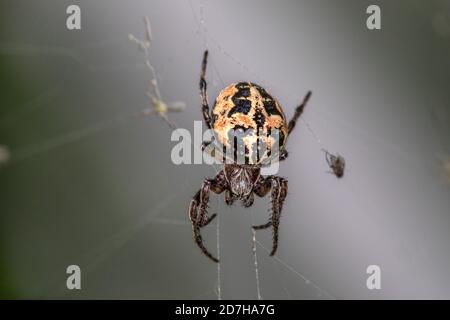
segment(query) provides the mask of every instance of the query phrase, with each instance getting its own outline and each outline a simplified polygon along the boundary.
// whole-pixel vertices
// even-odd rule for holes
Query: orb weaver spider
[[[207,83],[205,79],[208,51],[205,51],[202,60],[199,86],[202,103],[202,112],[204,120],[208,128],[213,130],[221,144],[230,146],[229,132],[238,129],[253,129],[256,133],[252,139],[247,139],[245,153],[250,152],[252,146],[268,136],[273,129],[279,131],[279,141],[269,141],[269,152],[276,142],[279,147],[278,161],[286,159],[288,154],[284,147],[288,136],[293,130],[303,110],[311,95],[311,90],[307,93],[302,102],[295,110],[294,116],[287,122],[281,106],[265,89],[256,84],[248,82],[241,82],[230,85],[221,91],[216,100],[211,115],[207,97]],[[211,191],[217,194],[225,193],[225,203],[230,206],[235,200],[240,200],[245,208],[253,205],[255,193],[258,197],[265,197],[270,191],[271,197],[271,217],[267,223],[253,226],[254,231],[272,227],[273,235],[273,243],[270,255],[274,255],[278,249],[279,226],[282,209],[288,190],[288,181],[284,178],[273,175],[261,176],[261,168],[264,158],[268,156],[266,152],[255,164],[239,163],[235,161],[225,163],[224,167],[213,179],[205,179],[200,189],[191,200],[188,212],[192,226],[195,243],[201,249],[202,253],[215,262],[220,261],[205,248],[201,234],[201,228],[205,227],[215,218],[216,214],[209,216],[207,210]],[[212,141],[202,144],[209,145]]]

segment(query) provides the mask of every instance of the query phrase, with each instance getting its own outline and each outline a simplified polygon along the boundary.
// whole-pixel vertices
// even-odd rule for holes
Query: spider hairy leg
[[[211,140],[207,141],[203,141],[201,147],[202,151],[203,151],[216,140],[214,139],[216,138],[212,137]]]
[[[288,134],[290,134],[294,128],[297,122],[297,121],[303,112],[304,109],[312,94],[312,92],[310,91],[308,91],[303,100],[301,104],[297,107],[296,108],[294,115],[288,124]]]
[[[252,228],[255,230],[259,230],[268,228],[272,226],[273,234],[273,247],[270,256],[272,256],[276,253],[278,246],[278,231],[282,208],[285,199],[287,194],[288,187],[288,183],[286,179],[280,177],[274,176],[270,176],[265,178],[261,178],[254,192],[260,197],[264,197],[271,189],[271,202],[272,204],[270,221],[265,224],[253,226]]]
[[[227,205],[232,205],[234,203],[234,199],[232,195],[230,190],[226,190],[225,193],[225,201]]]
[[[204,181],[200,190],[195,195],[191,201],[189,208],[189,217],[192,224],[193,234],[194,239],[198,247],[201,249],[202,253],[215,262],[220,261],[208,251],[204,245],[202,236],[201,235],[201,229],[209,224],[216,216],[216,214],[212,214],[209,218],[207,210],[209,201],[209,196],[211,191],[217,194],[221,194],[226,187],[226,181],[222,171],[213,179],[208,179]]]
[[[201,68],[201,72],[199,85],[200,89],[200,93],[202,100],[202,111],[205,122],[209,130],[210,129],[212,128],[212,120],[210,115],[210,111],[207,96],[207,91],[206,72],[208,53],[207,49],[204,53]]]
[[[261,225],[252,226],[253,229],[258,230],[266,229],[272,226],[272,222],[270,221],[266,223]]]

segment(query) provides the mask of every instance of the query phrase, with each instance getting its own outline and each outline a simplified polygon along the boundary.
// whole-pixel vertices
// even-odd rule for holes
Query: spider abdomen
[[[268,157],[276,155],[274,150],[278,151],[285,145],[288,132],[288,128],[283,110],[277,101],[263,88],[256,84],[248,82],[240,82],[229,85],[221,91],[216,99],[212,112],[213,124],[214,132],[220,144],[229,150],[234,150],[234,162],[236,162],[236,155],[243,152],[246,164],[258,164],[264,161]],[[237,135],[241,138],[243,147],[239,149],[236,145]]]

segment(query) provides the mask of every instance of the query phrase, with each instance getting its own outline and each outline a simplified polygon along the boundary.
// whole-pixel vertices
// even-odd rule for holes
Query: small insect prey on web
[[[145,31],[145,40],[140,40],[132,34],[128,35],[129,40],[135,42],[138,46],[139,50],[143,51],[145,55],[145,66],[149,69],[150,73],[149,87],[146,93],[151,102],[151,106],[146,108],[141,111],[140,115],[145,116],[153,115],[154,114],[162,118],[171,128],[176,129],[176,126],[168,119],[167,114],[170,112],[179,112],[185,110],[186,104],[180,101],[169,103],[167,103],[162,99],[156,75],[155,69],[150,62],[149,50],[151,45],[152,37],[151,28],[149,20],[146,16],[144,19]]]
[[[342,178],[344,174],[345,166],[345,160],[341,155],[337,154],[335,155],[331,153],[324,149],[321,150],[325,152],[325,155],[327,163],[332,171],[333,174],[338,178]]]

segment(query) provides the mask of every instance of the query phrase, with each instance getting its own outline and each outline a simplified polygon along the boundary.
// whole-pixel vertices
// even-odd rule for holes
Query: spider
[[[328,164],[335,176],[339,178],[343,177],[345,168],[345,160],[340,154],[334,155],[330,153],[326,150],[323,150],[325,153],[326,160]]]
[[[217,97],[211,115],[207,97],[207,83],[205,78],[207,63],[208,51],[204,51],[201,67],[200,82],[199,83],[203,117],[207,127],[212,129],[217,140],[224,146],[231,146],[229,132],[238,129],[254,129],[259,133],[251,139],[245,140],[245,163],[241,163],[234,159],[224,164],[224,168],[213,178],[204,180],[200,189],[194,196],[190,203],[189,210],[189,217],[192,224],[194,240],[202,253],[215,262],[219,261],[205,247],[201,234],[201,228],[205,227],[215,218],[216,214],[209,216],[207,211],[210,192],[218,194],[225,193],[225,203],[230,206],[236,200],[240,200],[244,207],[252,206],[255,194],[259,197],[264,197],[271,191],[271,216],[268,222],[264,224],[251,226],[255,231],[272,227],[273,235],[273,245],[270,253],[271,257],[276,253],[278,246],[278,231],[281,213],[288,189],[288,181],[284,178],[275,175],[261,176],[262,162],[271,155],[275,143],[278,143],[279,149],[277,156],[279,161],[286,159],[288,154],[284,147],[287,137],[293,130],[305,106],[311,95],[311,90],[307,93],[302,102],[295,110],[294,116],[288,123],[280,105],[265,89],[256,84],[248,82],[241,82],[230,85],[222,90]],[[268,146],[268,150],[261,158],[258,154],[256,163],[249,163],[248,154],[254,145],[259,145],[260,140],[264,140]],[[266,138],[275,129],[279,131],[279,138],[277,142]],[[203,146],[211,144],[213,141],[203,142]]]

